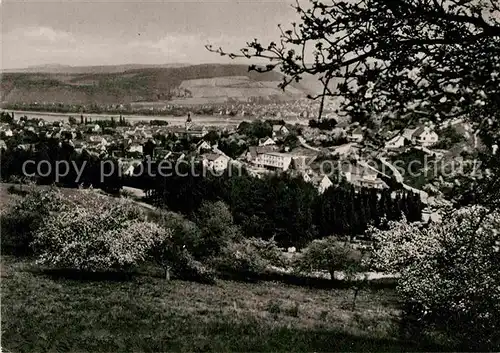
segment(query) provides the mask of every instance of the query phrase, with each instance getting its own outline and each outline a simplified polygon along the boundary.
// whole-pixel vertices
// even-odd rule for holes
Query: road
[[[298,136],[299,141],[301,145],[305,148],[309,149],[313,151],[320,152],[320,150],[321,149],[310,146],[302,136]]]
[[[398,183],[400,183],[403,187],[405,189],[414,193],[415,193],[419,194],[422,202],[426,204],[427,204],[429,200],[429,196],[428,193],[422,190],[414,188],[404,183],[404,178],[400,171],[389,162],[383,157],[379,156],[378,159],[393,172],[394,177]]]

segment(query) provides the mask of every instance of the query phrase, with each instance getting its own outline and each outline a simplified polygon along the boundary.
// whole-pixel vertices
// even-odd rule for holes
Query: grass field
[[[398,313],[393,289],[384,289],[361,292],[355,312],[351,310],[352,291],[338,289],[315,289],[270,282],[247,283],[221,280],[213,286],[175,280],[168,282],[158,277],[139,273],[131,278],[120,277],[104,274],[88,277],[75,273],[42,271],[30,261],[4,257],[2,263],[2,345],[6,351],[18,352],[51,351],[285,351],[375,351],[428,350],[432,348],[396,340]]]
[[[359,293],[354,311],[352,307],[353,292],[340,281],[334,283],[324,279],[307,280],[284,275],[268,276],[265,281],[247,282],[218,280],[216,286],[178,280],[164,281],[162,272],[150,267],[142,268],[132,275],[122,275],[115,273],[103,273],[93,274],[71,271],[45,269],[36,265],[33,259],[1,256],[1,310],[2,350],[8,352],[76,351],[81,352],[212,351],[427,351],[444,349],[421,342],[398,341],[400,311],[394,289],[390,282],[380,282]],[[1,207],[9,206],[22,196],[15,193],[8,193],[8,184],[0,184]],[[75,197],[79,190],[61,188],[65,195]]]

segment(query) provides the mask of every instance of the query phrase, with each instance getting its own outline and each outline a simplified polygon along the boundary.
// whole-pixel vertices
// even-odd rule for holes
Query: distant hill
[[[169,67],[137,65],[128,65],[85,67],[49,66],[25,69],[25,72],[3,72],[0,83],[2,104],[11,103],[46,103],[83,104],[125,104],[135,102],[150,102],[173,101],[180,104],[196,103],[197,99],[203,103],[224,101],[230,98],[245,101],[251,98],[263,98],[281,100],[290,100],[304,97],[315,90],[310,84],[294,83],[284,92],[277,87],[283,76],[278,72],[257,73],[249,70],[247,65],[227,65],[219,64],[191,65],[175,64],[175,67]]]
[[[158,68],[174,68],[188,66],[190,64],[180,63],[175,63],[173,64],[154,65],[140,64],[107,65],[93,66],[73,66],[57,64],[53,64],[33,66],[25,68],[1,70],[5,73],[41,73],[64,74],[76,74],[109,73],[119,73],[131,70]]]

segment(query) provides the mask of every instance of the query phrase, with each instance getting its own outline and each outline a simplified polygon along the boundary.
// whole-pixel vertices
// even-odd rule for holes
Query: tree
[[[161,241],[155,243],[150,252],[152,257],[163,269],[165,273],[165,279],[170,280],[171,269],[179,278],[192,279],[209,283],[214,283],[214,278],[213,274],[204,264],[197,260],[194,256],[201,234],[196,224],[188,220],[181,215],[171,212],[161,212],[160,218],[155,222],[171,232],[171,236],[162,238]]]
[[[333,236],[320,240],[315,240],[308,245],[302,252],[295,264],[295,269],[300,273],[310,273],[313,271],[328,271],[332,281],[336,280],[335,272],[342,272],[343,278],[353,290],[352,310],[355,309],[356,300],[361,289],[367,277],[361,272],[365,269],[363,261],[365,254],[348,241],[343,241]],[[357,278],[361,275],[361,279]]]
[[[64,209],[50,216],[36,232],[32,245],[38,257],[37,262],[43,264],[59,267],[90,271],[95,271],[117,269],[127,269],[147,259],[150,249],[171,236],[171,232],[147,221],[141,211],[129,201],[121,200],[117,201],[95,195],[87,195],[69,203]]]
[[[294,133],[289,133],[285,138],[283,142],[284,146],[288,147],[291,149],[293,149],[299,146],[300,142],[296,134]]]
[[[267,121],[255,120],[250,123],[246,122],[242,122],[238,127],[238,132],[247,136],[255,138],[262,138],[272,136],[272,125]]]
[[[286,259],[274,239],[266,240],[255,238],[245,238],[236,242],[232,241],[228,243],[226,247],[222,250],[220,255],[215,259],[214,263],[218,270],[232,272],[240,274],[257,274],[265,272],[269,266],[273,266],[286,267]]]
[[[421,322],[421,329],[432,328],[445,331],[451,337],[465,345],[463,349],[490,350],[500,346],[500,214],[479,206],[473,206],[455,210],[450,210],[441,223],[434,223],[427,227],[421,227],[404,219],[397,222],[390,222],[387,230],[370,229],[376,245],[372,260],[375,267],[383,271],[400,274],[397,289],[417,321]]]
[[[69,118],[68,116],[68,121],[70,125],[75,125],[77,124],[77,120],[74,116],[70,116]]]
[[[201,236],[196,247],[195,253],[202,258],[217,256],[223,248],[227,245],[229,241],[236,240],[241,236],[239,228],[234,224],[231,212],[227,205],[223,201],[211,202],[203,201],[195,216],[195,222],[199,227],[201,232]]]
[[[12,124],[14,120],[14,114],[13,112],[11,116],[8,112],[2,112],[4,111],[0,112],[0,122],[3,123]]]
[[[207,49],[232,58],[239,57],[267,59],[271,62],[264,67],[253,65],[249,68],[261,72],[280,69],[284,75],[281,87],[300,81],[305,75],[314,75],[322,83],[323,91],[310,99],[321,100],[318,119],[322,117],[325,98],[338,98],[341,111],[367,126],[389,128],[399,125],[404,127],[423,118],[438,124],[456,118],[461,118],[470,123],[477,135],[486,145],[486,152],[480,156],[484,167],[491,172],[480,181],[473,179],[460,184],[473,195],[476,202],[500,207],[500,164],[490,155],[500,137],[500,14],[499,0],[475,0],[453,1],[416,0],[386,1],[382,0],[332,1],[310,0],[309,4],[304,6],[298,3],[294,7],[301,18],[288,29],[281,27],[280,39],[265,45],[254,39],[236,55],[208,45]],[[375,133],[375,142],[380,144],[384,141]]]
[[[30,185],[27,191],[27,195],[18,201],[8,209],[1,213],[0,219],[2,239],[2,253],[6,253],[16,255],[32,255],[32,251],[31,244],[34,238],[35,234],[53,212],[59,212],[64,207],[64,201],[60,192],[53,188],[45,189],[36,188],[34,185]]]
[[[345,271],[357,264],[361,263],[362,257],[361,251],[357,250],[347,241],[342,241],[333,236],[324,239],[312,241],[307,247],[302,250],[302,253],[300,258],[296,264],[296,269],[300,272],[304,272],[309,273],[313,271],[327,271],[330,275],[332,281],[336,279],[335,273],[339,271]]]

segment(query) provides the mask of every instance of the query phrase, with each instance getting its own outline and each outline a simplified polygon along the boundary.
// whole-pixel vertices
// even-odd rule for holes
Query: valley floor
[[[273,282],[249,283],[219,280],[215,286],[176,280],[168,282],[149,273],[139,273],[129,279],[106,274],[83,278],[81,274],[39,270],[31,261],[2,257],[2,347],[9,352],[56,351],[265,351],[370,351],[433,350],[421,342],[414,344],[397,340],[399,310],[393,288],[361,291],[354,311],[351,306],[354,292],[346,289],[316,289]]]

